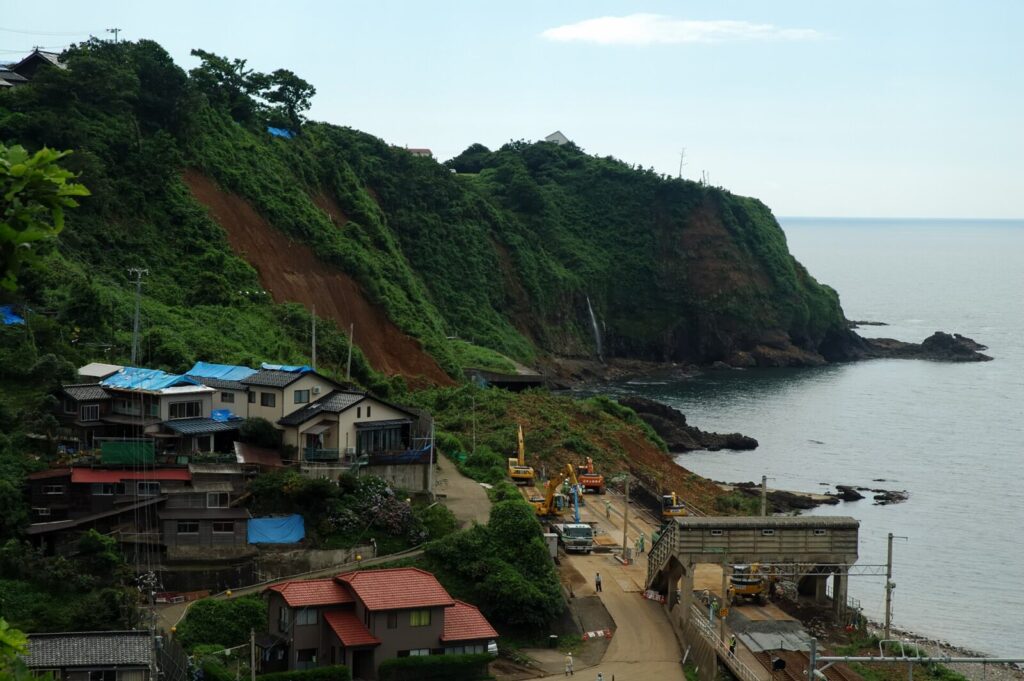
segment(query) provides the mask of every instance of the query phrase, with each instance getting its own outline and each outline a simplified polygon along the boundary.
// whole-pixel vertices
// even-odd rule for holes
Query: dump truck
[[[583,492],[591,491],[600,494],[605,494],[605,480],[603,475],[595,472],[594,464],[592,458],[588,456],[585,464],[577,465],[577,476]]]
[[[573,523],[557,523],[550,526],[551,531],[558,536],[558,542],[566,552],[580,552],[588,554],[592,551],[594,534],[592,527],[588,524],[575,522]]]
[[[521,423],[518,427],[518,456],[508,458],[508,474],[514,484],[521,485],[533,485],[535,473],[533,468],[525,464],[525,450],[523,429]]]
[[[684,504],[675,492],[671,492],[662,496],[661,514],[662,520],[668,520],[677,517],[687,516],[687,512]]]
[[[767,603],[771,579],[767,573],[761,571],[759,564],[741,564],[733,565],[728,592],[730,604],[739,604],[745,600],[753,601],[760,605]]]

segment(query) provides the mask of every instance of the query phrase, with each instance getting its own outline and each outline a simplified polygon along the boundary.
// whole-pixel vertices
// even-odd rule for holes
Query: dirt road
[[[484,488],[477,482],[462,475],[452,461],[442,454],[437,460],[439,470],[435,484],[435,492],[444,495],[442,503],[450,509],[462,527],[475,521],[485,525],[489,518],[491,503]]]

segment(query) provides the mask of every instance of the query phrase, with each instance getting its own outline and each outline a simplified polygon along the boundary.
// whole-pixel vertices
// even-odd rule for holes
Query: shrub
[[[380,681],[476,681],[489,678],[488,665],[492,658],[486,654],[466,654],[462,655],[445,655],[415,656],[386,660],[379,665],[378,674]]]
[[[177,640],[185,648],[191,650],[197,646],[207,644],[216,644],[226,647],[232,647],[248,642],[251,629],[261,630],[266,626],[267,616],[267,605],[257,596],[247,596],[231,600],[203,599],[196,602],[189,608],[186,616],[177,629]]]
[[[266,674],[258,677],[261,681],[351,681],[351,672],[348,667],[341,665],[336,665],[300,671],[291,671]]]
[[[271,449],[277,449],[281,443],[281,431],[277,430],[270,421],[262,418],[255,417],[245,419],[239,427],[239,437],[241,441],[256,446]]]

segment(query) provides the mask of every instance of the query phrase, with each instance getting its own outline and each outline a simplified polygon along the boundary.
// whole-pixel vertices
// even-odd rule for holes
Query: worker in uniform
[[[571,651],[567,655],[565,659],[565,676],[569,676],[574,675],[574,668],[573,659]]]
[[[595,578],[595,586],[596,592],[602,592],[602,580],[601,576],[599,572],[597,572]]]
[[[731,634],[729,641],[729,657],[735,657],[735,652],[737,643],[736,638],[734,634]]]

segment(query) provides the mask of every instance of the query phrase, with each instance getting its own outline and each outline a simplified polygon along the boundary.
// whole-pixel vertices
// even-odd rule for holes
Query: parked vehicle
[[[584,523],[560,523],[551,525],[551,531],[557,535],[559,544],[563,547],[566,552],[580,552],[588,554],[592,551],[594,534],[591,526]]]

